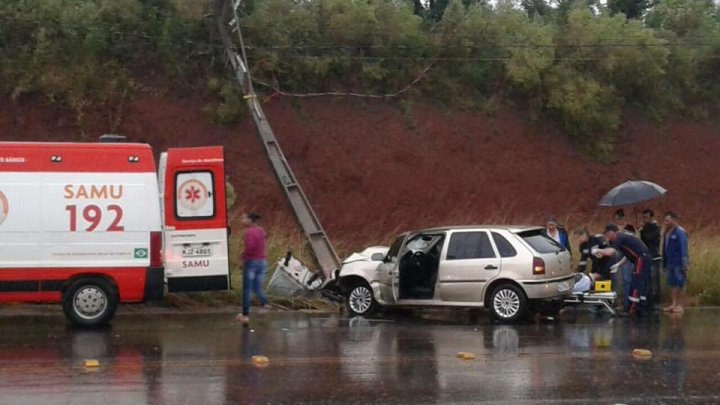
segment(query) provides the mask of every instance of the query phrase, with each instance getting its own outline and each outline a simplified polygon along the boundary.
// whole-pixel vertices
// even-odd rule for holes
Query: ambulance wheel
[[[497,286],[493,291],[489,300],[489,309],[493,317],[500,322],[509,323],[515,322],[522,318],[528,309],[528,301],[523,291],[516,285],[507,283]]]
[[[64,294],[63,301],[63,309],[67,317],[74,325],[81,326],[97,326],[107,324],[113,317],[117,308],[118,302],[118,294],[116,289],[108,280],[101,278],[82,278],[76,280],[69,285]]]
[[[356,316],[356,315],[361,316],[369,315],[377,311],[379,306],[374,297],[372,289],[365,281],[355,283],[350,289],[346,297],[346,303],[348,311],[351,315]]]

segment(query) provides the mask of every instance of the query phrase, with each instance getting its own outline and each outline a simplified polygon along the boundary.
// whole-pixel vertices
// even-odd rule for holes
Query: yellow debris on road
[[[457,355],[457,357],[463,360],[472,360],[476,359],[476,355],[474,353],[466,352],[458,352]]]

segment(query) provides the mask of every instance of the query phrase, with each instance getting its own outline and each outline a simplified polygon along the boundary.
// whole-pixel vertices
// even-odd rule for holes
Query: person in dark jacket
[[[629,234],[635,235],[636,229],[631,223],[626,220],[625,214],[623,209],[617,209],[613,215],[613,223],[618,226],[619,229]]]
[[[647,286],[649,282],[649,277],[651,269],[651,257],[648,249],[642,241],[636,237],[627,233],[620,231],[617,225],[613,224],[608,224],[605,228],[605,235],[610,243],[610,247],[596,250],[595,256],[599,258],[607,256],[612,256],[619,252],[629,261],[634,265],[634,269],[630,286],[630,290],[626,299],[626,309],[631,315],[637,313],[643,313],[647,308]]]
[[[573,233],[579,245],[580,258],[578,264],[578,272],[586,273],[588,264],[591,264],[591,275],[594,281],[601,280],[611,280],[611,267],[620,260],[617,256],[605,256],[598,258],[592,253],[598,249],[603,249],[610,246],[602,234],[594,235],[590,235],[586,228],[578,228]]]
[[[640,230],[640,238],[649,249],[652,260],[651,283],[649,290],[650,297],[648,297],[653,308],[659,307],[660,299],[660,269],[661,265],[660,246],[661,233],[660,226],[654,218],[654,212],[650,209],[646,209],[642,211],[643,225]]]
[[[689,257],[688,234],[678,223],[678,216],[673,212],[669,212],[664,215],[665,230],[662,260],[666,272],[667,284],[671,287],[672,299],[672,305],[664,310],[668,312],[680,313],[684,312],[684,289],[686,284],[689,265]]]
[[[634,267],[632,262],[625,260],[620,266],[619,270],[614,277],[615,290],[622,298],[623,304],[618,308],[624,308],[626,311],[629,307],[628,298],[630,294],[630,288],[633,278],[633,271]],[[621,231],[627,234],[635,235],[635,227],[626,220],[625,211],[621,208],[615,211],[613,215],[612,223],[616,225]]]

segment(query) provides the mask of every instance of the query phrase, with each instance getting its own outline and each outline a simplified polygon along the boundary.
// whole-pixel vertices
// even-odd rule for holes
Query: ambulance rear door
[[[224,155],[222,147],[172,148],[161,155],[159,176],[164,223],[164,266],[169,292],[182,292],[220,290],[230,290],[230,280],[228,250],[228,234],[225,191]]]

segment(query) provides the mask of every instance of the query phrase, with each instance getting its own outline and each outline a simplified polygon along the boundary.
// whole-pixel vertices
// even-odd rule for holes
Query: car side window
[[[503,236],[496,232],[492,232],[492,236],[496,246],[500,254],[500,256],[504,258],[513,257],[517,255],[517,252],[510,242]]]
[[[446,257],[447,260],[478,259],[485,258],[495,258],[496,256],[489,239],[487,232],[457,232],[452,234],[450,240]]]

